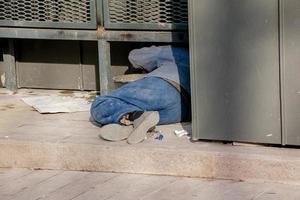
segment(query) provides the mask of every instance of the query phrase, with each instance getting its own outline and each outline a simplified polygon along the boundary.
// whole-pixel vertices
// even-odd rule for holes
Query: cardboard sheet
[[[43,114],[50,113],[63,113],[80,112],[89,111],[92,103],[88,102],[85,98],[72,97],[58,96],[36,96],[34,97],[28,97],[22,98],[22,101],[36,109],[39,112]]]

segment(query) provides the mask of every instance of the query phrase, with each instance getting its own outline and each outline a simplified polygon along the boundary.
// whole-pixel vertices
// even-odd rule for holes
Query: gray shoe
[[[133,126],[124,126],[117,124],[110,124],[101,128],[100,131],[99,137],[103,139],[108,141],[112,141],[115,142],[124,140],[128,138],[129,136],[133,131]]]
[[[155,112],[146,112],[139,117],[139,118],[134,121],[134,126],[133,124],[134,129],[127,140],[128,143],[131,144],[136,144],[142,142],[146,137],[148,130],[156,126],[159,122],[159,114],[156,110]]]

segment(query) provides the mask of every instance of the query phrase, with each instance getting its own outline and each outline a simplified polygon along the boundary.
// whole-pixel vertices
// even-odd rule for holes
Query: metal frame
[[[299,100],[299,87],[300,83],[299,74],[300,73],[299,66],[300,61],[299,57],[300,49],[300,42],[299,35],[300,31],[299,24],[300,15],[299,11],[300,7],[300,0],[279,0],[280,10],[280,61],[281,67],[280,71],[281,83],[281,100],[282,104],[281,108],[282,116],[282,141],[283,145],[291,145],[300,146],[300,137],[299,131],[300,127],[299,120],[300,115],[299,108],[300,103]]]
[[[98,43],[99,63],[100,71],[99,69],[100,84],[100,88],[101,94],[106,94],[113,89],[113,82],[111,74],[111,61],[110,46],[110,42],[148,42],[171,43],[184,43],[188,42],[188,32],[160,32],[138,31],[105,31],[103,30],[98,32]]]
[[[95,30],[77,30],[55,29],[46,29],[24,28],[14,28],[0,27],[0,38],[22,39],[40,39],[61,40],[97,40],[97,31]]]
[[[167,31],[117,31],[105,30],[100,28],[97,30],[72,30],[50,29],[45,29],[23,28],[14,28],[0,27],[0,38],[9,39],[38,39],[61,40],[75,40],[92,41],[103,40],[119,42],[150,42],[173,43],[177,43],[188,42],[188,33],[185,31],[179,31],[175,32]]]
[[[285,74],[286,68],[285,64],[284,37],[284,16],[285,18],[284,6],[285,0],[279,0],[279,28],[280,36],[279,40],[280,42],[279,46],[280,45],[279,49],[280,49],[280,73],[281,101],[281,113],[282,141],[281,140],[282,145],[287,145],[287,128],[286,123],[287,119],[286,108],[286,101],[285,96],[286,98],[286,94],[285,85],[286,87]]]
[[[100,89],[100,94],[105,95],[111,90],[113,89],[113,82],[111,74],[111,59],[110,48],[110,44],[108,41],[104,40],[98,40],[98,51],[99,69]]]
[[[179,32],[175,32],[167,31],[169,32],[155,31],[113,31],[109,30],[109,31],[102,30],[98,31],[98,39],[103,39],[108,41],[119,42],[150,42],[171,43],[179,43],[188,42],[188,32],[183,31]]]
[[[17,82],[16,63],[15,56],[14,41],[11,39],[9,39],[7,45],[4,49],[3,55],[3,59],[5,67],[5,75],[6,73],[5,84],[6,88],[12,91],[17,91],[18,85],[17,87]]]
[[[13,42],[13,39],[39,39],[62,40],[71,40],[94,41],[98,41],[98,49],[100,86],[100,90],[102,94],[106,94],[113,89],[113,83],[111,75],[111,67],[110,46],[110,42],[148,42],[171,43],[184,43],[188,42],[188,32],[182,32],[142,31],[105,31],[104,29],[100,29],[92,31],[84,30],[68,30],[46,29],[13,28],[0,28],[0,38],[6,38]],[[12,90],[16,90],[16,81],[8,82],[6,86]],[[11,59],[7,60],[12,64],[15,63],[14,55],[10,49],[8,55]],[[11,80],[16,80],[16,74],[12,70],[12,73],[7,74]]]
[[[109,0],[103,0],[103,12],[104,22],[104,26],[106,29],[125,30],[170,30],[187,30],[188,28],[188,24],[174,24],[157,24],[149,23],[141,24],[135,23],[137,24],[131,23],[111,23],[110,21],[109,4]]]
[[[0,20],[0,27],[20,27],[39,28],[53,28],[72,29],[96,29],[97,27],[96,7],[97,7],[96,0],[90,0],[91,21],[88,23],[75,23],[49,22],[33,22],[27,21],[29,22],[23,21],[18,21],[4,20]]]
[[[104,25],[104,21],[103,6],[103,0],[96,0],[96,12],[97,18],[96,16],[98,26],[103,27]]]
[[[109,10],[104,8],[108,8],[108,0],[90,0],[91,4],[91,23],[64,23],[34,22],[8,21],[0,20],[0,38],[4,38],[9,39],[9,47],[5,53],[5,60],[8,64],[9,68],[13,69],[11,66],[15,65],[15,60],[13,43],[13,39],[39,39],[62,40],[71,40],[94,41],[98,41],[98,52],[100,72],[100,87],[101,93],[105,94],[112,89],[112,79],[110,71],[111,64],[110,57],[110,42],[156,42],[165,43],[188,42],[188,32],[176,32],[166,31],[177,29],[183,30],[187,29],[188,25],[178,24],[169,24],[165,25],[153,24],[113,24],[109,23]],[[9,69],[8,79],[13,81],[7,81],[7,88],[15,91],[17,89],[16,72]],[[98,28],[96,31],[97,25],[108,28],[119,29],[114,31],[107,31],[103,28]],[[124,31],[124,27],[130,29],[139,29],[140,31]],[[96,29],[94,30],[81,30],[83,29]],[[150,31],[142,31],[145,29]],[[159,31],[152,31],[154,30],[161,30]]]

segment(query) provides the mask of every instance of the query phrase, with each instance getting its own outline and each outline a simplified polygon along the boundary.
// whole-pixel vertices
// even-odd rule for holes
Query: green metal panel
[[[40,39],[61,40],[68,40],[93,41],[97,41],[98,39],[97,35],[97,31],[93,30],[80,30],[58,29],[47,29],[27,28],[5,27],[0,27],[0,38],[15,39]]]
[[[10,39],[11,40],[8,40],[6,45],[4,47],[3,58],[5,73],[5,87],[10,90],[12,91],[16,91],[17,89],[17,84],[16,67],[15,52],[16,54],[15,45],[15,41]]]
[[[190,14],[190,33],[192,96],[193,112],[193,140],[201,139],[281,144],[281,136],[279,65],[279,29],[278,0],[190,0],[189,4]]]
[[[167,1],[153,0],[148,1],[140,0],[135,1],[117,0],[103,0],[104,26],[107,29],[119,29],[150,30],[186,30],[188,26],[188,17],[187,0],[165,0]]]
[[[18,0],[7,1],[5,0],[0,0],[0,26],[26,27],[47,28],[77,29],[97,29],[96,14],[96,4],[95,0],[70,0],[58,1],[54,0],[44,1]]]
[[[300,145],[300,0],[281,0],[281,36],[282,42],[281,47],[282,51],[282,76],[283,106],[283,118],[284,124],[283,135],[284,133],[283,142],[284,144],[293,145]]]
[[[96,8],[97,22],[98,26],[104,27],[104,20],[103,5],[103,0],[96,0]]]

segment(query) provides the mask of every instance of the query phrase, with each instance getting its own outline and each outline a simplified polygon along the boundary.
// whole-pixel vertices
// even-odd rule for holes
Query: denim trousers
[[[159,124],[161,125],[181,122],[188,118],[190,114],[190,104],[184,100],[178,90],[166,81],[157,77],[147,77],[125,85],[107,95],[97,97],[93,103],[91,109],[91,115],[94,121],[99,125],[118,124],[124,115],[140,111],[144,112],[147,111],[158,111],[160,118]]]

